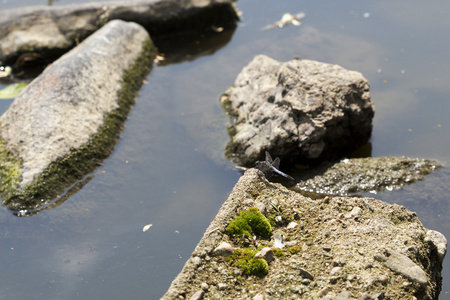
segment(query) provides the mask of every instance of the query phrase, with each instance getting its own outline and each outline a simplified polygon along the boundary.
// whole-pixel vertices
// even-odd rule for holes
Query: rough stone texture
[[[256,160],[263,160],[264,151],[268,151],[274,157],[279,156],[284,163],[319,161],[353,149],[367,142],[371,134],[374,107],[370,99],[369,84],[360,72],[350,71],[338,66],[307,60],[293,60],[281,63],[263,55],[258,55],[241,72],[233,85],[221,97],[222,104],[232,119],[229,131],[232,139],[227,146],[226,155],[235,162],[244,166],[253,166]]]
[[[35,180],[35,176],[42,173],[53,163],[88,143],[104,123],[106,116],[119,107],[119,93],[124,86],[124,75],[136,61],[143,51],[144,44],[150,41],[147,31],[138,24],[115,20],[110,22],[74,49],[57,60],[19,94],[9,108],[0,118],[1,137],[6,147],[21,160],[22,170],[18,187],[24,188]],[[137,77],[129,80],[143,80]],[[141,84],[135,83],[135,89]],[[125,119],[127,115],[119,117]],[[130,91],[135,92],[131,86]]]
[[[53,58],[67,51],[110,20],[117,19],[135,22],[145,27],[152,35],[176,33],[191,31],[203,31],[213,26],[233,26],[238,18],[232,0],[142,0],[138,1],[118,1],[77,4],[56,7],[42,6],[26,7],[0,11],[0,64],[14,64],[20,67],[30,61],[40,61]]]
[[[188,298],[199,290],[205,281],[209,287],[203,299],[318,299],[325,296],[330,299],[340,298],[357,299],[425,299],[437,299],[441,288],[441,274],[442,266],[437,247],[427,239],[427,232],[414,213],[399,205],[391,205],[372,198],[342,197],[326,197],[314,200],[288,190],[279,184],[268,182],[260,171],[250,168],[240,179],[199,243],[181,272],[172,283],[169,289],[162,299],[175,299],[182,294]],[[267,208],[266,216],[272,221],[274,232],[281,233],[286,240],[298,242],[299,252],[291,252],[284,248],[275,250],[275,260],[269,263],[269,274],[262,278],[253,276],[245,277],[234,272],[235,267],[222,257],[211,257],[212,251],[223,241],[233,244],[235,248],[245,247],[258,248],[272,247],[273,239],[244,241],[229,237],[226,233],[226,228],[230,221],[238,215],[241,210],[248,209],[242,202],[250,197],[256,203],[264,203]],[[408,276],[400,274],[373,258],[384,253],[387,248],[400,254],[411,262],[411,266],[423,270],[427,281],[425,285],[410,281]],[[295,220],[300,225],[288,230],[287,225]],[[272,220],[281,215],[284,222],[276,223]],[[356,218],[350,212],[356,212],[355,207],[359,208]],[[193,264],[194,260],[200,260],[202,264]]]
[[[385,189],[390,190],[399,189],[405,185],[413,183],[423,179],[427,175],[441,167],[439,163],[433,160],[403,157],[370,157],[364,158],[343,159],[337,163],[322,165],[310,170],[303,170],[296,187],[303,191],[339,195],[346,195],[360,192],[377,191]]]

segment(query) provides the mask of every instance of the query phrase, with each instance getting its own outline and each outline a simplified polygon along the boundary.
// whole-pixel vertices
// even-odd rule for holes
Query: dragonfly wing
[[[273,161],[271,155],[270,156],[269,152],[265,151],[266,158],[266,162],[269,162],[267,163],[272,164]]]
[[[282,172],[277,169],[272,167],[273,168],[271,169],[280,175],[284,177],[294,181],[294,178]]]
[[[278,157],[272,162],[272,166],[277,169],[279,169],[280,161],[279,157]]]

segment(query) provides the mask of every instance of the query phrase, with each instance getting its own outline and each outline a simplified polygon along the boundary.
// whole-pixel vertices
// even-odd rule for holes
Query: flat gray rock
[[[44,185],[53,184],[61,189],[71,181],[70,176],[78,177],[83,175],[83,165],[92,159],[93,163],[109,154],[120,127],[133,101],[143,75],[148,73],[153,59],[150,50],[153,46],[146,30],[138,24],[115,20],[110,22],[71,51],[60,58],[51,65],[19,94],[9,108],[0,118],[3,153],[10,153],[6,160],[18,159],[19,164],[9,168],[8,182],[13,182],[3,199],[8,199],[18,193],[35,194],[45,198],[41,193]],[[54,178],[61,168],[66,174],[59,174],[67,178]],[[33,193],[30,189],[30,185],[40,182]],[[147,61],[141,61],[142,65],[137,66],[137,60],[145,56]],[[142,68],[134,74],[130,74],[132,68]],[[94,151],[91,156],[85,156],[89,151]]]
[[[54,7],[48,6],[32,6],[0,11],[0,65],[5,64],[15,65],[19,67],[25,65],[31,61],[44,61],[64,53],[111,20],[118,19],[135,22],[145,27],[152,35],[176,33],[191,31],[202,31],[214,26],[233,26],[238,18],[232,0],[137,0],[135,1],[114,1],[78,4]]]
[[[310,170],[304,170],[296,187],[303,191],[335,195],[346,195],[364,192],[375,192],[381,190],[394,190],[399,189],[406,185],[422,180],[427,175],[441,167],[439,163],[433,160],[416,158],[400,157],[369,157],[365,158],[357,158],[345,159],[333,164],[322,165]]]
[[[258,55],[239,74],[233,86],[228,89],[221,98],[222,104],[230,116],[231,122],[229,129],[231,140],[227,145],[226,154],[233,161],[244,166],[253,166],[255,161],[264,159],[264,151],[268,151],[274,157],[280,156],[282,163],[310,162],[323,160],[354,149],[367,142],[371,134],[374,106],[370,99],[369,84],[361,73],[347,70],[339,66],[307,60],[293,60],[282,63],[263,55]]]

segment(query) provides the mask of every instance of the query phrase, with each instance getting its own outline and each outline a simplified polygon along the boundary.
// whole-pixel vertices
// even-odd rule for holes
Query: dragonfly
[[[280,160],[278,156],[275,160],[272,160],[272,158],[268,151],[265,152],[266,157],[266,161],[257,161],[256,164],[256,168],[263,172],[264,173],[266,178],[268,179],[272,177],[274,172],[280,175],[293,181],[294,181],[294,178],[278,170],[280,164]]]

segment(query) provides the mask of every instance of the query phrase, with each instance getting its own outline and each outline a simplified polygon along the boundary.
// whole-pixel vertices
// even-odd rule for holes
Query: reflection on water
[[[93,177],[92,175],[88,175],[83,179],[71,185],[62,195],[57,197],[51,201],[47,202],[43,201],[42,205],[36,205],[36,208],[24,209],[13,212],[13,215],[20,217],[26,217],[33,216],[45,210],[52,209],[57,207],[62,204],[73,195],[82,189]]]
[[[346,68],[361,71],[371,84],[372,97],[376,110],[370,150],[373,156],[400,155],[437,159],[445,166],[424,180],[399,191],[367,194],[391,203],[401,204],[416,212],[426,228],[437,230],[450,237],[448,190],[450,156],[448,152],[450,122],[448,118],[450,89],[449,30],[450,20],[444,15],[450,4],[442,0],[432,8],[418,0],[389,2],[330,1],[266,0],[239,0],[236,5],[243,12],[241,24],[217,50],[189,61],[154,68],[143,87],[114,151],[81,190],[56,207],[28,218],[17,218],[4,208],[0,210],[2,241],[0,245],[0,279],[3,283],[0,299],[156,299],[162,295],[181,268],[240,175],[222,155],[228,139],[226,130],[227,118],[219,104],[219,96],[232,83],[239,72],[256,54],[265,54],[283,62],[298,57],[339,64]],[[286,12],[296,13],[300,11],[307,13],[300,26],[289,26],[282,29],[262,30],[266,25],[275,23]],[[444,261],[442,299],[450,299],[450,258]],[[48,4],[43,0],[14,0],[0,5],[3,8],[31,4]],[[59,0],[53,5],[62,5],[75,1]],[[141,227],[151,223],[152,227],[144,233]]]

